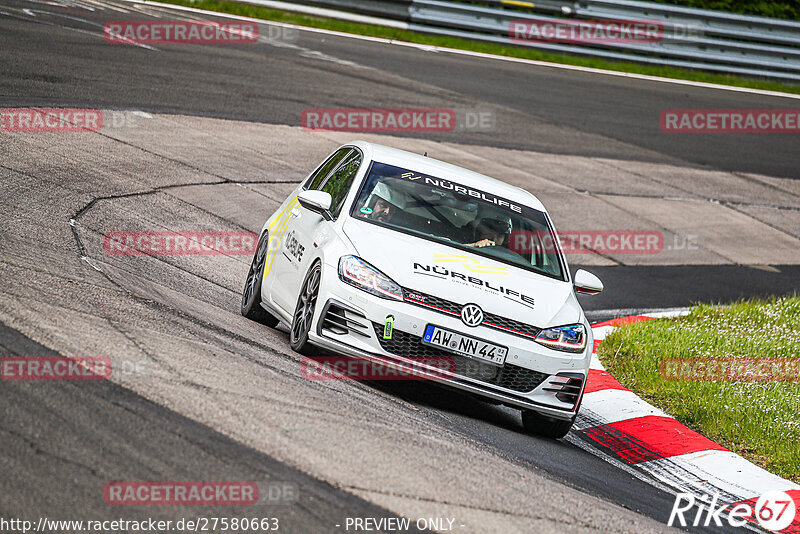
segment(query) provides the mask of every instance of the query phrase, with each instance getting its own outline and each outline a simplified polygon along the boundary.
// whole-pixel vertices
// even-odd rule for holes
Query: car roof
[[[364,141],[354,141],[344,146],[355,146],[362,150],[367,159],[404,168],[439,178],[443,178],[465,186],[487,191],[523,204],[540,211],[546,212],[545,208],[536,196],[526,190],[476,172],[429,157],[402,150]]]

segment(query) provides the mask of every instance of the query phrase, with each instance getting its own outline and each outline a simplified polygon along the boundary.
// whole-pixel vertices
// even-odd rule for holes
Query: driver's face
[[[375,204],[373,209],[372,218],[379,221],[384,222],[388,222],[392,215],[393,211],[393,206],[383,199],[379,199]]]

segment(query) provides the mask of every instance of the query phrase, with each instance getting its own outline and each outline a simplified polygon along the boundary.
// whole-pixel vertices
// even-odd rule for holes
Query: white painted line
[[[689,315],[691,311],[689,308],[684,310],[670,310],[666,311],[645,313],[641,314],[641,315],[653,318],[670,318]]]
[[[145,0],[121,0],[131,3],[156,6],[164,8],[197,13],[224,18],[260,23],[296,29],[309,32],[367,41],[413,48],[423,51],[436,53],[441,52],[530,65],[626,78],[640,80],[710,89],[800,100],[800,94],[795,94],[693,81],[630,73],[520,58],[503,56],[394,40],[302,26],[228,14]],[[386,25],[386,21],[379,24]]]
[[[605,371],[605,368],[600,361],[596,354],[597,353],[593,353],[590,363],[590,369]]]
[[[711,485],[736,496],[741,500],[757,497],[768,491],[776,490],[781,491],[796,490],[800,489],[799,485],[771,473],[753,464],[737,454],[729,451],[707,450],[641,463],[641,467],[649,471],[660,471],[672,469],[676,466],[691,472]]]
[[[63,13],[53,12],[42,10],[35,10],[36,13],[51,15],[51,16],[64,18],[81,22],[91,26],[97,27],[103,29],[102,25],[96,22],[81,18],[67,15]],[[66,25],[60,27],[66,30],[68,30],[95,36],[104,37],[104,31],[95,32]],[[121,36],[119,40],[124,40],[126,44],[130,44],[142,48],[154,51],[159,51],[157,48],[136,42]],[[88,8],[93,11],[93,8]]]
[[[598,341],[604,340],[607,336],[617,328],[614,326],[603,326],[601,327],[592,328],[594,335],[594,339]]]
[[[689,307],[673,307],[669,308],[618,308],[614,309],[592,310],[589,312],[595,315],[599,315],[611,317],[616,317],[620,318],[635,315],[645,315],[653,313],[687,312],[692,309]]]
[[[130,13],[130,11],[126,9],[114,5],[110,2],[103,2],[96,0],[82,0],[87,3],[98,6],[101,10],[106,8],[115,11],[125,13]]]
[[[581,412],[591,412],[590,416],[592,416],[604,424],[609,424],[636,418],[648,416],[668,416],[665,412],[651,405],[637,396],[633,392],[624,390],[607,389],[584,394]]]

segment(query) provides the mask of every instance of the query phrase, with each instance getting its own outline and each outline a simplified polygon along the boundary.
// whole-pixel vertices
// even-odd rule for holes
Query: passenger
[[[481,248],[489,246],[504,246],[512,229],[512,222],[510,218],[500,217],[486,217],[481,219],[475,229],[475,242],[466,244],[466,246]]]

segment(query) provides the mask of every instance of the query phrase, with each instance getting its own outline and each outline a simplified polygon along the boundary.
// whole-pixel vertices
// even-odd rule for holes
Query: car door
[[[360,151],[353,148],[347,148],[345,153],[338,157],[335,167],[323,178],[317,177],[308,181],[308,189],[322,190],[331,194],[332,199],[330,212],[334,220],[326,221],[321,215],[296,204],[291,212],[283,241],[279,250],[281,265],[274,282],[273,294],[277,304],[290,313],[294,311],[298,294],[304,278],[315,256],[312,251],[318,247],[323,247],[329,236],[333,222],[337,219],[343,207],[344,202],[363,159]]]
[[[292,197],[285,206],[288,211],[277,220],[270,234],[270,251],[265,268],[265,277],[267,281],[267,286],[262,292],[262,297],[268,295],[268,300],[274,305],[290,313],[294,310],[294,303],[297,293],[294,288],[286,286],[287,272],[296,272],[298,265],[295,256],[302,258],[299,246],[293,242],[291,248],[295,255],[284,253],[287,236],[291,233],[295,236],[294,230],[298,204],[297,197]],[[318,166],[316,170],[312,172],[302,185],[301,190],[318,189],[324,184],[326,179],[352,150],[349,146],[337,150]]]

